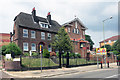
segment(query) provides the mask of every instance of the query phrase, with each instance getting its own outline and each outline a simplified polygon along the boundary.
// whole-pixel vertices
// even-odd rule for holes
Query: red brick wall
[[[50,45],[50,42],[51,44],[54,37],[55,33],[51,33],[51,40],[48,40],[47,37],[49,36],[46,34],[51,32],[45,32],[45,39],[46,40],[41,40],[41,32],[44,32],[44,31],[37,30],[33,29],[23,28],[24,27],[20,27],[15,29],[16,35],[15,33],[16,37],[15,35],[14,38],[18,38],[18,40],[14,41],[17,43],[15,44],[19,44],[18,45],[22,50],[24,53],[23,48],[23,42],[27,42],[29,47],[28,48],[30,51],[31,49],[31,43],[35,43],[36,45],[36,52],[40,51],[39,50],[39,46],[40,42],[44,42],[45,44],[44,48],[47,48],[48,50],[48,45]],[[23,35],[23,29],[27,29],[28,31],[28,38],[24,38]],[[31,38],[31,30],[34,30],[36,33],[36,38],[35,39]]]
[[[79,30],[80,34],[77,34],[73,33],[73,29],[75,28],[75,22],[73,22],[69,23],[73,26],[65,26],[65,29],[68,34],[70,38],[75,39],[84,39],[85,41],[85,35],[83,35],[83,32],[81,24],[77,21],[77,27]],[[80,42],[77,43],[77,46],[75,41],[74,43],[73,41],[73,52],[76,53],[74,52],[80,53],[82,57],[86,57],[87,50],[82,50],[84,49],[80,48]],[[68,27],[70,27],[70,32],[68,32]],[[87,47],[87,43],[85,46]]]
[[[0,33],[0,47],[4,45],[8,45],[10,42],[10,34],[6,33]]]

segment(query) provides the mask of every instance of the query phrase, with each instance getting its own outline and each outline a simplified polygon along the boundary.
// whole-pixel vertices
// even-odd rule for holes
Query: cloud
[[[102,15],[109,16],[119,15],[118,14],[118,5],[117,4],[119,3],[116,3],[112,5],[108,5],[102,12]]]
[[[110,21],[108,21],[105,23],[106,37],[107,38],[117,34],[116,30],[117,26],[117,7],[117,2],[118,0],[82,0],[46,0],[1,0],[0,11],[0,23],[1,27],[0,32],[8,33],[13,30],[13,26],[14,22],[13,20],[15,16],[19,14],[21,12],[25,12],[31,14],[32,8],[35,7],[37,11],[38,12],[36,12],[38,16],[45,17],[47,16],[47,12],[49,12],[50,11],[52,16],[50,17],[55,20],[61,24],[65,24],[64,23],[74,19],[75,14],[83,23],[88,29],[86,32],[87,34],[91,35],[92,38],[95,43],[95,46],[99,46],[98,42],[102,40],[103,40],[102,33],[102,20],[112,15],[114,18]],[[6,5],[8,6],[5,6]]]

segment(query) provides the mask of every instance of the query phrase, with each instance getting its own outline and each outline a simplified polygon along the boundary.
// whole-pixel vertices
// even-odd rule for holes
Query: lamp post
[[[104,26],[104,22],[113,18],[112,16],[104,20],[103,21],[103,33],[104,45],[104,49],[105,47],[105,37]],[[106,55],[105,57],[105,68],[106,66]]]

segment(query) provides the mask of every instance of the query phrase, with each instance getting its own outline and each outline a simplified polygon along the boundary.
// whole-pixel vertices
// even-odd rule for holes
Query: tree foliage
[[[118,40],[113,44],[112,49],[113,51],[117,51],[119,55],[120,53],[120,40]]]
[[[85,35],[85,40],[89,41],[90,45],[90,50],[94,49],[93,48],[94,43],[91,38],[91,36],[87,35]]]
[[[14,43],[9,43],[11,44],[2,46],[1,50],[2,48],[2,55],[8,54],[12,54],[16,56],[23,54],[22,53],[21,49]]]
[[[107,48],[107,52],[111,51],[112,49],[112,47],[111,46],[107,44],[108,45],[105,45],[106,50]],[[103,48],[104,48],[104,46],[100,47]]]
[[[61,27],[58,32],[58,33],[55,37],[53,41],[55,42],[52,43],[52,47],[56,50],[67,52],[67,51],[71,51],[72,49],[72,43],[69,37],[69,36],[65,30],[64,27]]]

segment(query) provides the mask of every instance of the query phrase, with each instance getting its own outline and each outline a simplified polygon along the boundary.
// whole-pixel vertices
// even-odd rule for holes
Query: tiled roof
[[[50,28],[44,28],[40,27],[40,24],[39,23],[35,23],[33,20],[33,18],[32,14],[29,14],[23,12],[19,13],[15,18],[14,21],[16,21],[16,24],[22,27],[24,27],[29,28],[42,30],[52,32],[57,32],[61,26],[59,23],[53,20],[51,20],[51,24]],[[40,23],[41,22],[48,23],[47,18],[45,18],[37,16],[37,17]]]
[[[83,29],[88,29],[82,22],[79,18],[76,18],[73,20],[63,24],[62,26],[67,26],[65,25],[73,26],[69,24],[72,22],[77,21],[82,25]]]
[[[120,39],[120,35],[116,35],[118,36],[114,36],[104,40],[106,41],[106,42],[110,40],[112,41],[117,40],[118,40],[119,37]],[[101,43],[105,41],[100,41],[102,42],[98,42]]]

